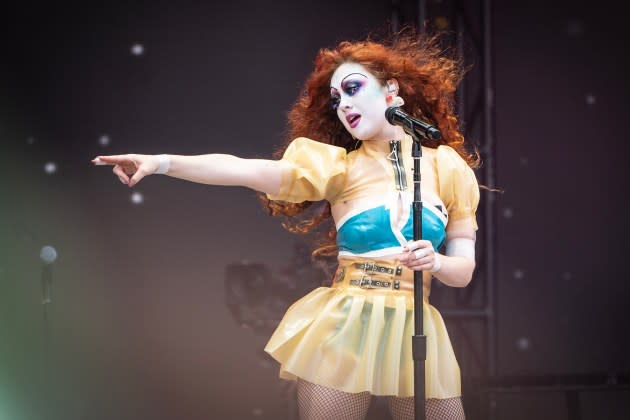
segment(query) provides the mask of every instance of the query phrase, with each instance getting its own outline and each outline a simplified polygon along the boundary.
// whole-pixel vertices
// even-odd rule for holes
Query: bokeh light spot
[[[57,169],[57,165],[53,162],[48,162],[44,165],[44,169],[45,173],[49,174],[53,174],[56,173]]]
[[[144,51],[144,46],[141,44],[137,43],[132,45],[130,50],[133,55],[138,56],[143,55],[145,50]]]
[[[131,202],[134,204],[138,205],[143,203],[144,202],[144,198],[141,192],[133,192],[131,195]]]
[[[526,337],[521,337],[517,339],[516,345],[519,350],[524,351],[528,351],[531,346],[530,340]]]
[[[109,136],[107,135],[102,135],[99,139],[99,145],[105,147],[109,145],[111,140]]]

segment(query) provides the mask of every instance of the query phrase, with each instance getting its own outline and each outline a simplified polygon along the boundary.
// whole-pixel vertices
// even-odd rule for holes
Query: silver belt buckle
[[[374,287],[372,284],[372,279],[368,276],[362,276],[359,286],[363,289],[373,289]]]
[[[388,288],[391,287],[391,282],[383,281],[379,280],[375,280],[368,276],[363,276],[361,279],[360,283],[360,287],[364,289],[384,288]]]

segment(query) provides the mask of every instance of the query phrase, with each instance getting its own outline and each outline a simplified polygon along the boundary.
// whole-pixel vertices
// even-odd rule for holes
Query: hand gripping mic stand
[[[423,294],[423,271],[414,271],[414,335],[412,339],[412,352],[414,363],[414,404],[416,420],[425,420],[425,372],[426,350],[426,337],[423,333],[423,311],[424,307]],[[413,203],[413,241],[422,240],[422,216],[423,206],[421,198],[421,183],[420,160],[422,156],[420,135],[428,139],[437,140],[441,139],[441,132],[434,127],[422,122],[419,127],[415,119],[402,117],[395,121],[388,119],[393,124],[402,126],[405,132],[413,137],[412,156],[414,164],[413,171],[414,198]],[[388,116],[393,115],[393,109]]]

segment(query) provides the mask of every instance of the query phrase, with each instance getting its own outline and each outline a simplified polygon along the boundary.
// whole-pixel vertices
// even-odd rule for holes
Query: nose
[[[347,110],[352,108],[352,101],[350,96],[346,95],[341,95],[340,101],[339,104],[339,108],[343,110]]]

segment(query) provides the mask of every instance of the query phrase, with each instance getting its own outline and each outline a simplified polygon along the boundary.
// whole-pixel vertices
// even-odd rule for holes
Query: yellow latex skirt
[[[298,378],[317,384],[351,393],[367,391],[374,395],[389,395],[403,397],[413,396],[413,361],[411,347],[411,338],[414,332],[413,293],[408,286],[400,290],[386,289],[365,289],[345,284],[333,284],[333,287],[319,287],[293,304],[288,310],[264,349],[280,363],[280,378],[294,380]],[[442,318],[438,311],[425,300],[423,307],[424,334],[427,338],[427,357],[425,365],[425,398],[453,398],[461,395],[460,371]],[[425,280],[425,298],[428,293]]]

